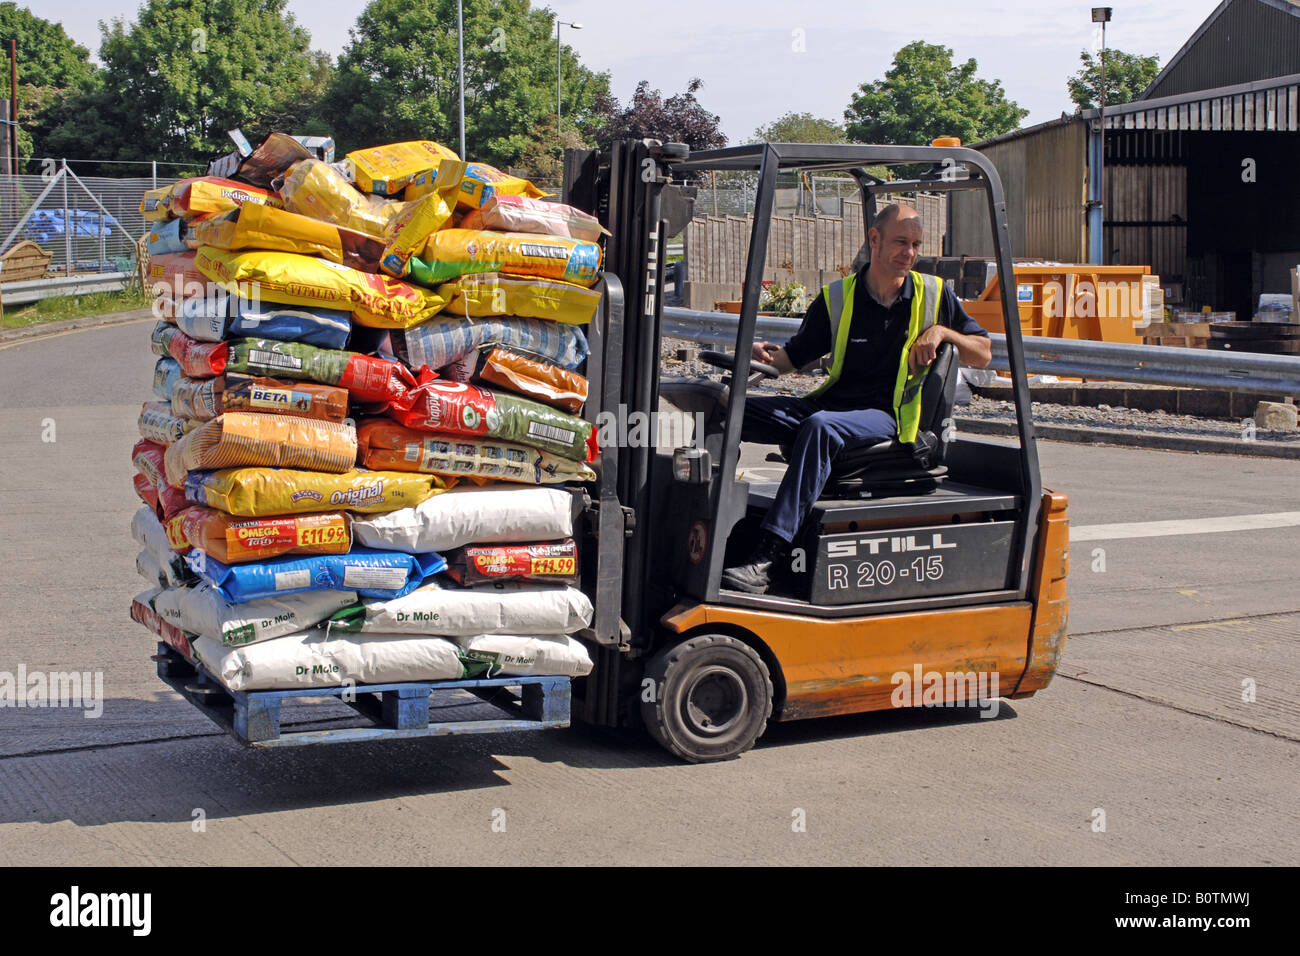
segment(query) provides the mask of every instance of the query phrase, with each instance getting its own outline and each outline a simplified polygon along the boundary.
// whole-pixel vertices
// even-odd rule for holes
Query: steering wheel
[[[699,353],[698,358],[707,364],[726,370],[734,372],[735,360],[734,355],[722,352],[710,350],[704,350]],[[775,379],[779,377],[780,373],[778,369],[767,363],[756,362],[751,360],[750,365],[750,373],[759,373],[764,376]]]

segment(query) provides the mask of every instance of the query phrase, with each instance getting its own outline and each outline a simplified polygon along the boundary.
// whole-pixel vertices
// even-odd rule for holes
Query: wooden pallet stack
[[[1159,345],[1188,348],[1208,349],[1211,336],[1211,322],[1205,321],[1195,322],[1172,322],[1152,323],[1143,330],[1143,343],[1149,345]]]

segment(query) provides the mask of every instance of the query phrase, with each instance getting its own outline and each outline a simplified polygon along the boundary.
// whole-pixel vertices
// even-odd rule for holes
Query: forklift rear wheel
[[[640,702],[643,722],[657,742],[682,759],[695,763],[732,759],[752,747],[764,730],[772,711],[774,691],[767,667],[754,649],[731,636],[702,634],[662,650],[649,661],[644,675],[654,681],[654,700]]]

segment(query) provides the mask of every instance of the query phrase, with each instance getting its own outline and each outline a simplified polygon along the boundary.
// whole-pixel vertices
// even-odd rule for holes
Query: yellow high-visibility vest
[[[893,396],[893,407],[899,442],[914,443],[918,432],[921,407],[921,387],[929,367],[920,368],[914,375],[908,372],[908,354],[917,337],[937,322],[944,280],[936,276],[912,271],[910,275],[913,283],[912,307],[908,334],[901,353]],[[806,396],[810,398],[820,395],[835,384],[842,374],[851,323],[857,274],[853,274],[823,287],[823,295],[826,303],[834,346],[832,364],[826,381]]]

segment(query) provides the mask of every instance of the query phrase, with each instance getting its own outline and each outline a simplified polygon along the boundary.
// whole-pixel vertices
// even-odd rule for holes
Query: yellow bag
[[[170,211],[171,184],[146,191],[142,197],[139,210],[143,217],[149,221],[165,221],[174,218]]]
[[[335,263],[346,263],[355,267],[371,266],[370,271],[374,271],[383,248],[379,240],[360,232],[296,213],[264,206],[248,205],[227,217],[197,224],[193,232],[199,244],[232,251],[251,249],[291,252],[319,256]]]
[[[406,204],[363,194],[332,166],[317,160],[303,160],[291,168],[280,190],[287,209],[308,217],[335,224],[382,239],[390,224]]]
[[[555,236],[460,229],[445,229],[428,236],[421,258],[439,283],[472,273],[501,272],[562,280],[591,287],[601,274],[601,249],[597,243]]]
[[[386,235],[388,241],[380,262],[381,268],[390,274],[399,277],[405,276],[409,270],[410,257],[422,250],[429,235],[445,227],[451,221],[456,205],[456,196],[466,164],[456,161],[445,161],[437,168],[432,191],[416,201],[408,203],[389,226]]]
[[[413,506],[453,486],[455,479],[404,472],[352,470],[342,474],[263,467],[245,467],[206,472],[193,472],[186,479],[186,496],[191,500],[237,516],[248,517],[314,513],[343,510],[371,514],[384,513]]]
[[[368,148],[348,153],[346,158],[352,163],[358,187],[366,192],[383,196],[395,196],[421,173],[435,169],[444,158],[459,162],[460,158],[453,150],[431,141],[412,141]]]
[[[195,265],[204,276],[221,285],[228,293],[249,295],[246,283],[254,283],[257,294],[269,301],[308,307],[321,307],[352,311],[355,322],[371,327],[405,329],[425,321],[445,307],[446,300],[437,292],[385,276],[367,273],[318,258],[293,253],[265,251],[234,252],[204,245],[196,254]]]
[[[492,196],[517,195],[533,198],[541,198],[548,195],[527,179],[511,176],[489,165],[480,163],[468,163],[460,188],[459,204],[473,208],[478,208]]]
[[[601,295],[597,290],[568,282],[535,277],[513,276],[496,273],[466,275],[442,285],[436,291],[448,301],[441,314],[478,318],[494,316],[510,316],[544,319],[572,325],[587,324],[593,319],[599,306]]]

